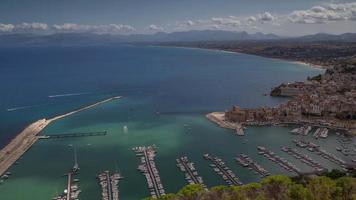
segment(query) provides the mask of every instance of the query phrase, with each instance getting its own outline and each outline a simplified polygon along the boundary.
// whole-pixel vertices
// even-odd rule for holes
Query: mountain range
[[[245,32],[238,32],[218,30],[191,30],[193,31],[175,32],[170,33],[160,32],[153,34],[143,34],[121,35],[102,34],[102,35],[90,33],[59,33],[46,35],[30,34],[21,33],[13,34],[4,34],[0,35],[0,47],[27,46],[68,46],[113,45],[125,43],[148,43],[171,42],[220,41],[246,41],[277,40],[297,40],[309,42],[314,41],[333,41],[356,42],[356,33],[346,33],[339,35],[334,35],[322,33],[297,37],[283,37],[273,34],[256,33],[252,34]]]

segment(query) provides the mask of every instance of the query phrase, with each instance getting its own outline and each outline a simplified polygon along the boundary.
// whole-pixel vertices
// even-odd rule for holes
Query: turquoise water
[[[39,141],[25,154],[18,165],[13,166],[10,170],[13,174],[10,179],[0,186],[0,199],[12,200],[33,199],[40,200],[50,199],[64,189],[66,179],[61,176],[73,166],[73,145],[77,148],[78,158],[81,169],[79,176],[82,192],[81,199],[90,200],[100,199],[100,189],[94,176],[101,170],[120,170],[125,179],[120,182],[121,199],[135,200],[148,196],[145,179],[137,170],[138,160],[130,148],[137,146],[155,144],[159,147],[156,160],[163,184],[167,192],[175,192],[186,183],[183,174],[176,168],[175,158],[186,154],[195,164],[208,187],[225,183],[215,174],[202,157],[202,153],[212,153],[224,159],[227,164],[244,183],[260,180],[252,172],[238,165],[232,158],[238,153],[245,153],[249,155],[273,173],[285,173],[282,169],[257,154],[256,145],[264,145],[292,161],[305,171],[312,170],[308,167],[279,150],[281,145],[292,144],[292,140],[297,137],[288,133],[291,128],[285,127],[251,127],[247,129],[245,137],[234,136],[233,131],[219,128],[207,120],[203,115],[212,111],[223,111],[235,103],[245,107],[255,107],[265,105],[274,105],[286,99],[264,96],[273,86],[286,81],[301,80],[322,71],[295,64],[248,55],[227,53],[216,51],[176,48],[121,46],[117,47],[64,48],[1,49],[0,93],[5,94],[1,99],[0,124],[1,146],[29,122],[45,117],[57,115],[113,95],[121,95],[125,98],[104,104],[55,122],[44,130],[42,134],[54,134],[87,131],[108,131],[108,136]],[[328,139],[316,141],[324,147],[340,156],[335,150],[336,136],[332,134]],[[331,169],[337,167],[332,163],[311,153],[311,156]],[[47,96],[67,93],[85,93],[80,95],[51,98]],[[24,106],[28,107],[10,112],[6,109]],[[127,134],[123,129],[124,125],[128,127]]]

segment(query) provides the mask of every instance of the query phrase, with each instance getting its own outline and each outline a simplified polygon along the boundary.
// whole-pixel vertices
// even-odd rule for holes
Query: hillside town
[[[238,106],[233,106],[233,108],[225,113],[224,120],[242,125],[268,125],[292,123],[293,124],[310,124],[316,126],[323,126],[334,129],[344,130],[351,134],[356,135],[356,66],[353,60],[350,62],[336,65],[332,68],[327,69],[325,73],[311,78],[303,82],[287,83],[282,84],[271,91],[271,96],[284,96],[291,97],[291,99],[275,107],[262,107],[254,109],[243,109]]]

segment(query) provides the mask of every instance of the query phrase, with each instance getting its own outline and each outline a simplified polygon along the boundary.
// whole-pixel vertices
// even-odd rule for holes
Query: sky
[[[158,32],[170,32],[194,30],[222,30],[272,33],[285,36],[294,36],[318,33],[327,33],[338,34],[348,32],[356,32],[356,0],[224,0],[0,0],[0,33],[31,33],[46,34],[68,32],[87,32],[101,34],[130,34],[141,33],[152,34]]]

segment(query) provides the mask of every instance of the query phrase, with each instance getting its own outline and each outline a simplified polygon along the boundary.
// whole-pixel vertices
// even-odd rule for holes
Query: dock
[[[208,154],[204,154],[203,158],[204,157],[207,161],[208,160],[212,162],[210,165],[217,174],[221,176],[226,183],[230,186],[237,186],[242,185],[242,183],[239,179],[225,164],[221,159],[215,156],[212,156]]]
[[[326,168],[324,167],[318,162],[314,160],[310,157],[309,156],[298,151],[297,149],[286,146],[282,146],[284,147],[281,147],[281,150],[287,153],[300,161],[305,164],[311,167],[315,170],[316,173],[318,173],[322,172],[326,170]]]
[[[311,152],[313,152],[330,161],[334,163],[339,165],[343,170],[346,170],[347,166],[347,164],[345,161],[338,157],[328,152],[320,147],[320,146],[313,143],[302,140],[294,140],[294,141],[298,147],[302,148],[306,148]]]
[[[119,173],[117,173],[111,174],[110,171],[105,171],[103,172],[102,172],[97,175],[98,183],[100,184],[102,191],[102,200],[119,200],[119,190],[118,183],[119,185],[119,180],[123,178]]]
[[[194,163],[189,161],[189,159],[185,156],[184,156],[177,159],[176,158],[177,166],[180,170],[181,171],[185,173],[185,178],[189,184],[199,184],[206,188],[206,186],[204,185],[202,177],[199,176],[197,171],[195,167],[194,168]]]
[[[158,170],[156,167],[155,163],[154,158],[156,155],[156,147],[153,145],[148,147],[142,146],[133,148],[133,150],[140,159],[140,165],[138,166],[138,170],[145,176],[152,199],[153,198],[158,198],[165,194],[165,191],[161,182],[161,178],[160,178]]]
[[[308,135],[312,128],[311,126],[300,126],[302,127],[296,128],[290,131],[290,133],[294,134],[303,135],[305,136]]]
[[[110,101],[116,100],[121,98],[121,96],[115,96],[95,103],[78,109],[61,115],[59,115],[49,119],[41,119],[35,122],[30,124],[24,129],[2,149],[0,151],[0,176],[7,172],[8,169],[27,151],[38,141],[41,131],[46,128],[49,124],[53,122],[74,114],[93,108],[96,106],[106,103]]]
[[[72,172],[70,172],[66,174],[67,178],[67,186],[63,193],[58,196],[52,199],[55,200],[77,200],[81,191],[78,186],[73,179],[73,175],[74,176]]]
[[[250,170],[254,170],[255,172],[255,173],[259,174],[261,178],[265,177],[270,175],[270,172],[269,172],[261,166],[258,164],[248,156],[244,154],[239,154],[235,159],[238,163],[244,167],[248,167]]]
[[[39,134],[38,139],[60,139],[65,138],[82,137],[99,136],[103,136],[107,135],[107,131],[99,131],[95,132],[84,132],[72,133],[56,134],[40,135]]]
[[[273,152],[269,150],[266,147],[260,146],[257,147],[258,151],[258,154],[265,156],[268,159],[273,162],[274,162],[286,170],[290,172],[294,172],[298,174],[302,174],[301,170],[298,168],[292,163],[284,158],[277,155]]]

